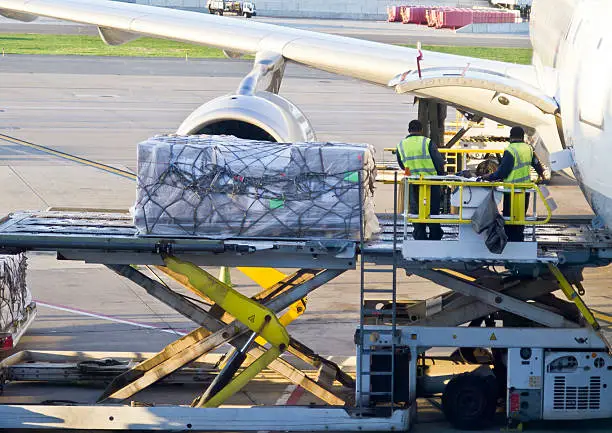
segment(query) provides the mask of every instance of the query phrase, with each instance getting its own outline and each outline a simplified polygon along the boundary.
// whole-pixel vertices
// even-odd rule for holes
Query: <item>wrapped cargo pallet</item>
[[[374,210],[373,194],[375,165],[372,146],[340,143],[278,143],[238,139],[232,136],[173,136],[155,136],[138,145],[138,183],[136,204],[134,208],[134,222],[141,235],[222,238],[247,237],[359,239],[360,233],[360,220],[364,222],[364,236],[369,237],[379,229]]]
[[[0,334],[11,334],[16,333],[28,316],[28,311],[36,307],[26,283],[26,258],[24,254],[16,254],[14,255],[0,255]]]

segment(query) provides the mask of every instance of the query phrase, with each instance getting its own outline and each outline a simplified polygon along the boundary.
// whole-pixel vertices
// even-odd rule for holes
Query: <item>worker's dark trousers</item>
[[[415,240],[442,240],[443,233],[440,224],[435,224],[413,223],[413,236]],[[439,186],[432,186],[431,191],[430,214],[433,215],[439,215],[440,211],[440,206],[441,192]],[[410,214],[418,214],[418,201],[419,197],[418,186],[414,185],[410,185]],[[426,228],[429,227],[429,236],[427,233]]]
[[[525,226],[521,225],[505,225],[504,230],[508,238],[508,242],[524,242],[524,232]],[[503,202],[503,216],[508,217],[510,216],[511,202],[511,194],[505,192]],[[526,194],[525,213],[527,212],[529,205],[530,194]]]

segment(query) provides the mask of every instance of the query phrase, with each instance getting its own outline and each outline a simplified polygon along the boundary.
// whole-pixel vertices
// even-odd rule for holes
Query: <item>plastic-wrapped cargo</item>
[[[160,135],[143,142],[138,145],[138,177],[137,198],[134,210],[134,222],[141,235],[220,238],[247,237],[359,239],[361,215],[364,223],[364,234],[367,239],[380,229],[374,210],[373,193],[375,174],[374,150],[370,145],[338,143],[278,143],[238,139],[232,136],[194,136]]]
[[[28,316],[28,309],[35,308],[32,296],[26,284],[26,257],[23,253],[13,255],[0,255],[0,334],[6,333],[11,334],[16,333]]]

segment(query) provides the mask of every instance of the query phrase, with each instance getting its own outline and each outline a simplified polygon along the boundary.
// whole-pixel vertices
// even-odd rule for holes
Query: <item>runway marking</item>
[[[281,395],[275,403],[275,406],[296,405],[304,393],[304,388],[298,385],[292,384],[287,386]],[[259,431],[256,433],[279,433],[281,432],[275,431]]]
[[[124,319],[120,319],[112,316],[91,312],[76,308],[73,308],[61,305],[55,305],[40,301],[35,301],[38,306],[40,306],[56,310],[104,320],[117,323],[129,325],[141,328],[157,330],[158,331],[175,335],[183,336],[188,334],[183,330],[174,330],[160,327]]]
[[[4,134],[0,134],[0,139],[11,143],[31,148],[47,154],[95,168],[107,172],[126,178],[133,180],[136,180],[136,176],[134,173],[84,158],[73,155],[50,148],[13,137]]]
[[[304,388],[296,384],[292,384],[287,386],[282,394],[275,403],[276,406],[292,405],[296,405],[301,397],[304,393]]]
[[[609,323],[612,323],[612,316],[609,315],[598,311],[593,311],[593,315],[598,319],[605,321]]]

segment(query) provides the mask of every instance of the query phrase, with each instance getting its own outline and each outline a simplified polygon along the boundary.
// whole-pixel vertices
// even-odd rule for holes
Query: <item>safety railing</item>
[[[519,183],[497,182],[480,182],[454,176],[405,176],[403,181],[404,197],[404,223],[471,224],[471,215],[464,215],[464,206],[472,200],[466,202],[465,197],[471,196],[473,188],[483,188],[492,189],[500,193],[507,194],[510,198],[510,215],[504,217],[505,224],[512,225],[540,225],[548,223],[552,217],[551,198],[539,186],[531,182]],[[454,212],[450,214],[432,215],[430,207],[432,190],[436,186],[441,187],[445,186],[451,189],[451,194],[458,194],[458,206],[454,206]],[[418,190],[418,205],[417,214],[410,214],[410,200],[411,186],[415,186]],[[546,214],[543,218],[537,215],[537,202],[542,201]],[[470,206],[472,211],[478,206]],[[531,199],[534,201],[528,206]],[[528,212],[531,206],[531,213]]]

